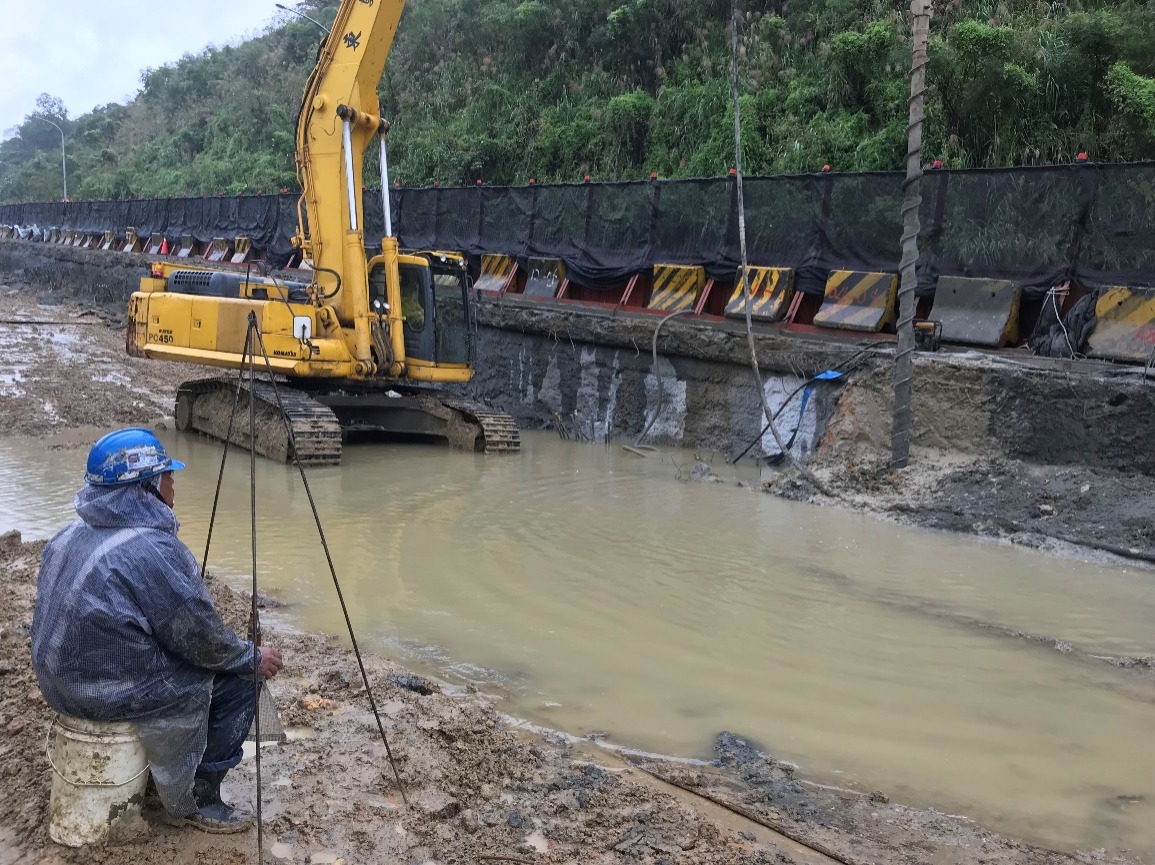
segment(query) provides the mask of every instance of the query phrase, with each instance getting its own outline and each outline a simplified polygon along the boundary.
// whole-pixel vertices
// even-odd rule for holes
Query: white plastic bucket
[[[49,761],[53,771],[50,804],[49,837],[59,844],[75,847],[92,844],[115,843],[131,840],[147,830],[140,813],[148,778],[148,765],[144,749],[131,722],[112,723],[86,720],[58,714],[49,730],[49,737],[55,729],[55,738],[48,750]]]

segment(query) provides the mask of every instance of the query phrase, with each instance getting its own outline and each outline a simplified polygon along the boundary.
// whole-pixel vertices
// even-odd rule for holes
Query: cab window
[[[401,314],[408,329],[413,332],[421,332],[425,329],[426,319],[424,281],[423,277],[426,272],[424,268],[403,266],[399,268],[400,286]]]

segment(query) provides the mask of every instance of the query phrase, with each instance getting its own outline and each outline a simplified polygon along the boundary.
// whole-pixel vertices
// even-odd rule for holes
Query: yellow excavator
[[[297,126],[296,165],[302,189],[294,244],[311,267],[309,281],[288,281],[267,275],[157,261],[130,300],[126,341],[129,355],[231,369],[243,368],[250,313],[254,314],[278,385],[279,403],[268,380],[253,384],[258,411],[256,441],[249,442],[248,423],[235,423],[231,440],[271,458],[311,464],[339,464],[343,439],[361,433],[443,438],[458,447],[487,452],[520,450],[520,432],[510,415],[477,402],[452,396],[439,386],[471,380],[472,308],[465,262],[459,254],[444,252],[401,253],[392,229],[386,143],[389,123],[380,117],[377,90],[405,0],[343,0],[305,89]],[[226,439],[237,385],[234,375],[186,382],[177,390],[176,427]],[[366,149],[376,142],[379,153],[385,225],[379,248],[367,252],[363,226],[362,165]],[[292,443],[285,432],[285,418],[293,429]]]

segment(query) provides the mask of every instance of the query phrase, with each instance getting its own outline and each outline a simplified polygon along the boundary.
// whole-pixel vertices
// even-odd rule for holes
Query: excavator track
[[[283,462],[292,462],[295,450],[299,463],[306,466],[337,465],[341,462],[342,442],[341,427],[335,415],[329,408],[286,384],[278,384],[276,392],[268,381],[255,381],[252,387],[255,410],[256,443],[252,449],[262,456]],[[177,430],[196,430],[222,442],[226,439],[236,397],[238,383],[236,378],[211,378],[186,382],[178,389],[175,412]],[[248,381],[242,381],[240,399],[233,418],[232,443],[247,449],[251,446],[248,413],[250,387]],[[293,432],[290,442],[285,422],[286,417]]]
[[[478,450],[487,453],[518,452],[521,446],[520,431],[514,419],[508,414],[472,400],[452,398],[441,398],[440,402],[447,407],[463,414],[470,421],[481,428],[482,445]]]

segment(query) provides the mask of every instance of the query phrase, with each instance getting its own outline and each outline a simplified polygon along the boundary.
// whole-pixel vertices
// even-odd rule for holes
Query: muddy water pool
[[[1042,554],[967,537],[901,527],[847,512],[790,503],[758,492],[759,470],[710,461],[725,483],[684,483],[693,455],[669,450],[642,460],[620,448],[559,442],[551,433],[526,433],[520,456],[487,457],[421,445],[347,446],[342,467],[310,470],[309,479],[360,641],[375,651],[453,680],[469,680],[502,697],[506,712],[579,735],[601,731],[609,741],[652,751],[709,758],[716,733],[730,729],[820,780],[886,792],[900,802],[959,813],[1018,837],[1068,849],[1119,848],[1155,853],[1155,679],[1103,663],[1094,656],[1155,655],[1155,573]],[[258,459],[258,552],[262,590],[288,603],[277,615],[303,629],[342,633],[344,626],[300,480],[291,468]],[[86,448],[19,439],[0,442],[0,528],[43,538],[67,523]],[[220,448],[198,437],[162,433],[175,455],[191,466],[177,478],[177,510],[184,540],[201,557],[220,457]],[[250,581],[248,454],[232,451],[209,567],[240,588]]]

